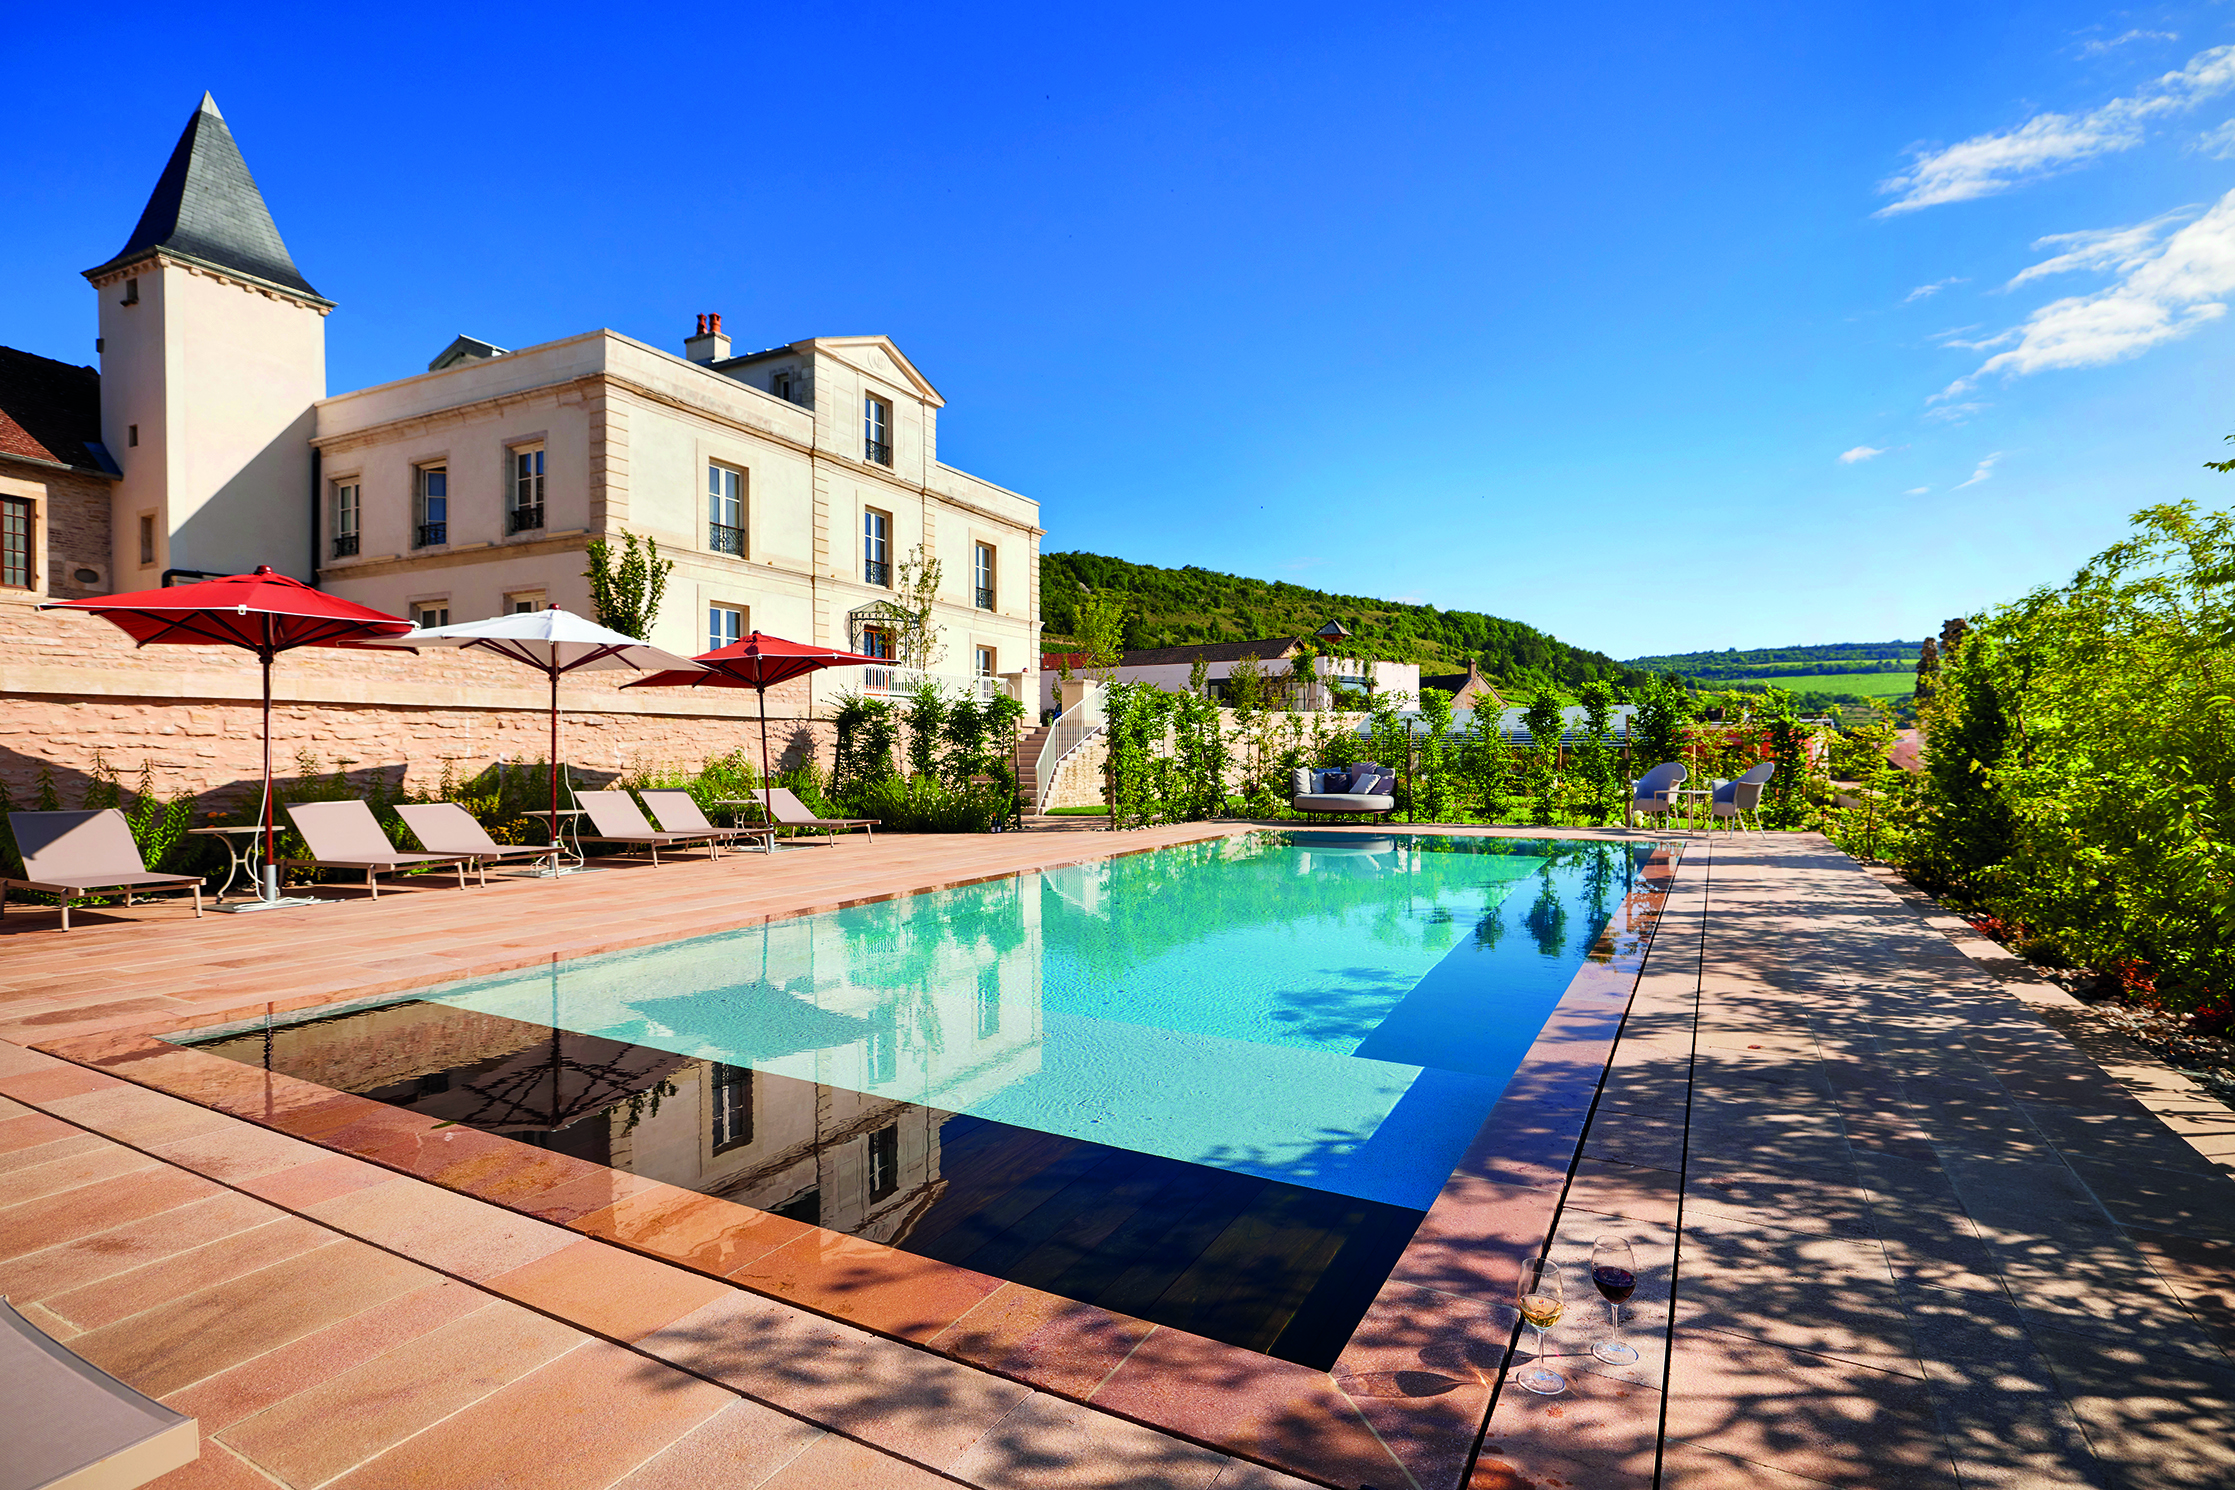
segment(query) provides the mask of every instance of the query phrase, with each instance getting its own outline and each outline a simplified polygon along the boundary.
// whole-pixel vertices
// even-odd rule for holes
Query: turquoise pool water
[[[1265,832],[1035,873],[435,989],[419,999],[848,1092],[1416,1211],[1432,1202],[1650,852],[1649,844]]]

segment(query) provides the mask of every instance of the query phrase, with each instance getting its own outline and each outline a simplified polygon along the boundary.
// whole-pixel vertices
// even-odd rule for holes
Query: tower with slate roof
[[[101,439],[123,472],[113,497],[113,589],[156,587],[166,571],[245,572],[261,564],[310,580],[313,404],[325,395],[324,317],[333,307],[298,271],[214,98],[203,95],[123,250],[85,275],[99,296]]]

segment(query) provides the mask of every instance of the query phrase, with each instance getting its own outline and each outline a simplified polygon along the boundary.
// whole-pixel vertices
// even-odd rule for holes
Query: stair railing
[[[1034,768],[1034,811],[1044,813],[1061,767],[1068,757],[1088,743],[1104,726],[1103,689],[1089,686],[1077,704],[1062,713],[1051,725]]]

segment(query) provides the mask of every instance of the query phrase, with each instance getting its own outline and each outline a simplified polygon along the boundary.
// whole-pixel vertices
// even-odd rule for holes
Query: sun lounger
[[[114,808],[76,811],[34,811],[10,813],[10,822],[25,868],[21,878],[0,879],[0,915],[4,915],[7,889],[20,887],[61,896],[61,930],[69,930],[72,898],[121,889],[129,906],[136,890],[154,888],[192,888],[196,917],[202,916],[201,876],[150,873],[122,813]]]
[[[198,1422],[141,1394],[46,1335],[0,1297],[0,1381],[8,1386],[0,1401],[0,1486],[50,1487],[54,1490],[132,1490],[194,1462],[200,1456]]]
[[[342,800],[288,804],[285,810],[310,851],[309,859],[279,859],[279,865],[306,865],[321,869],[363,870],[372,898],[377,899],[377,874],[446,864],[456,866],[459,890],[464,891],[470,854],[411,852],[395,849],[366,802],[360,799]]]
[[[589,817],[597,832],[581,835],[580,841],[632,845],[646,848],[656,866],[660,847],[685,847],[696,844],[706,845],[713,856],[719,856],[721,831],[665,832],[653,828],[628,792],[617,790],[576,792],[576,801]]]
[[[662,831],[704,833],[717,836],[722,843],[731,844],[741,838],[763,840],[769,849],[773,849],[774,832],[767,827],[747,826],[720,828],[710,822],[689,792],[682,790],[647,790],[640,793],[645,805],[657,818]]]
[[[835,844],[835,829],[861,827],[872,841],[874,827],[881,824],[881,820],[841,818],[825,819],[814,814],[789,789],[776,787],[755,790],[753,795],[761,804],[771,824],[775,826],[822,830],[831,843]]]
[[[467,855],[484,878],[487,864],[521,858],[537,862],[555,861],[559,851],[556,846],[498,845],[481,825],[460,805],[448,802],[402,805],[396,811],[427,851],[434,853]]]

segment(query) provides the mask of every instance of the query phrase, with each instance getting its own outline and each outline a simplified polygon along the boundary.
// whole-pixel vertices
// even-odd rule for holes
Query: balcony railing
[[[422,548],[447,544],[447,521],[438,521],[419,524],[416,529],[415,546]]]
[[[995,597],[994,590],[990,587],[977,587],[975,591],[975,604],[978,609],[990,611],[995,610]]]
[[[892,466],[892,453],[890,443],[865,438],[865,461],[886,466]]]
[[[335,535],[332,544],[334,558],[357,556],[360,551],[360,535],[355,533]]]
[[[988,675],[970,676],[938,674],[886,664],[860,667],[860,691],[868,695],[887,696],[911,693],[925,682],[934,683],[950,696],[976,697],[981,700],[1005,695],[1009,687],[1001,677]]]
[[[538,530],[544,528],[544,508],[540,503],[532,506],[513,507],[508,514],[507,534],[516,534],[523,531]]]
[[[891,582],[890,566],[888,562],[879,560],[864,560],[864,575],[865,583],[876,586],[889,587]]]
[[[740,527],[721,524],[709,521],[708,548],[713,552],[741,556],[744,552],[744,530]]]

